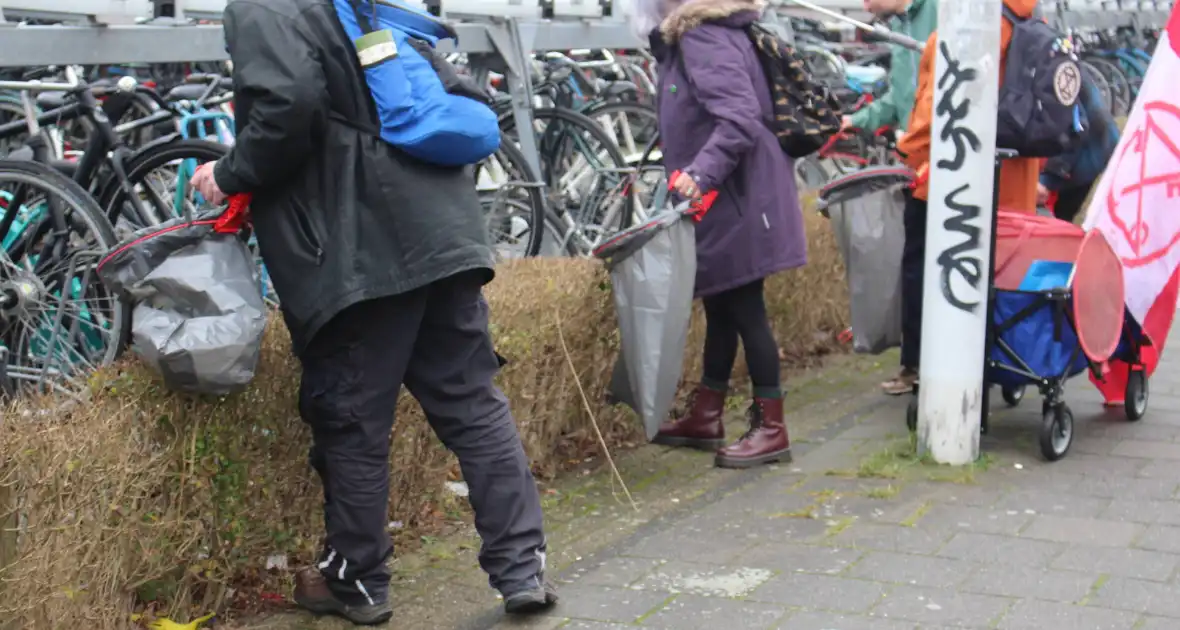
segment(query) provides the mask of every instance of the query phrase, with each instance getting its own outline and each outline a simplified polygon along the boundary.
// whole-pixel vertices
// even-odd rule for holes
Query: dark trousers
[[[492,383],[500,366],[488,330],[488,308],[481,291],[481,277],[468,272],[409,293],[360,303],[343,311],[318,332],[301,358],[304,369],[299,402],[302,417],[313,429],[310,462],[323,481],[326,540],[320,568],[338,597],[357,604],[386,599],[391,575],[386,564],[392,553],[388,515],[390,442],[398,396],[403,383],[420,404],[430,425],[443,444],[458,457],[475,515],[475,526],[483,541],[479,560],[493,587],[507,594],[539,585],[546,549],[539,495],[506,398]]]
[[[916,370],[920,362],[923,288],[927,214],[927,202],[916,198],[907,192],[904,214],[904,228],[905,240],[902,259],[902,329],[901,362],[902,367]]]
[[[1091,186],[1078,186],[1060,190],[1055,204],[1053,210],[1054,215],[1059,219],[1072,223],[1081,209],[1090,191]]]
[[[764,282],[760,279],[752,283],[703,298],[706,322],[703,375],[709,381],[719,384],[728,382],[735,362],[740,337],[743,346],[752,383],[755,388],[780,388],[780,367],[777,345],[770,326],[763,295]]]

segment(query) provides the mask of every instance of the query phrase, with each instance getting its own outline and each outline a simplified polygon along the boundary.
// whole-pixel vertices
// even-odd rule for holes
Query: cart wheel
[[[1125,413],[1128,420],[1133,422],[1139,420],[1144,416],[1147,409],[1149,392],[1148,381],[1145,371],[1141,369],[1134,369],[1129,372],[1125,393]]]
[[[1073,431],[1073,415],[1067,404],[1063,403],[1055,407],[1046,410],[1043,416],[1039,439],[1042,455],[1049,461],[1058,461],[1066,455],[1072,443]]]
[[[916,432],[918,421],[918,400],[916,396],[912,397],[907,406],[906,415],[906,423],[910,432]]]
[[[1005,402],[1012,407],[1018,406],[1021,402],[1025,394],[1026,389],[1026,385],[1018,385],[1016,386],[1006,386],[1001,388],[1002,396]]]

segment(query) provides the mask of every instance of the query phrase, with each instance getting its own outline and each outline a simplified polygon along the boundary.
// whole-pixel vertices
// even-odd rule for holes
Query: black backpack
[[[1070,151],[1083,140],[1078,104],[1083,84],[1083,74],[1071,42],[1041,19],[1019,17],[1005,5],[1002,14],[1012,25],[1012,36],[1008,45],[1004,80],[999,92],[997,128],[997,147],[1017,151],[1021,157],[1052,157]]]
[[[814,80],[804,59],[793,47],[768,28],[759,24],[754,24],[746,28],[770,88],[774,116],[766,124],[775,135],[783,151],[792,158],[798,159],[816,152],[834,135],[840,131],[842,114],[839,102],[826,87]]]

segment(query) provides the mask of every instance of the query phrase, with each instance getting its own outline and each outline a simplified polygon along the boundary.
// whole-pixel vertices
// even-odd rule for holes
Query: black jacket
[[[321,327],[344,308],[364,300],[407,292],[452,275],[472,269],[486,270],[486,281],[492,278],[493,259],[471,168],[441,168],[414,160],[378,138],[378,118],[353,46],[339,23],[331,0],[230,0],[223,17],[228,50],[233,62],[237,140],[230,153],[215,166],[215,180],[226,194],[253,192],[252,217],[262,255],[281,304],[298,355]]]

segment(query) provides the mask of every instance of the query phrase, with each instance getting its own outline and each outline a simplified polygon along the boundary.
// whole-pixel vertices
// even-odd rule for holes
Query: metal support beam
[[[0,0],[0,13],[10,22],[30,18],[38,10],[43,17],[65,20],[70,25],[24,26],[0,23],[0,67],[76,64],[141,63],[170,63],[188,61],[219,61],[227,58],[220,26],[186,24],[183,19],[218,17],[216,10],[225,0]],[[553,20],[517,20],[522,32],[529,32],[530,51],[585,49],[634,49],[646,46],[621,19],[616,17],[599,19]],[[1098,4],[1072,0],[1067,7],[1052,7],[1046,15],[1065,25],[1080,28],[1129,24],[1133,11],[1101,11]],[[499,53],[488,32],[490,16],[457,24],[458,44],[441,43],[440,50],[470,53]],[[1171,1],[1160,1],[1154,10],[1146,9],[1138,12],[1139,24],[1161,26],[1171,12]],[[860,6],[862,0],[816,0],[817,5],[848,10],[854,4]],[[140,25],[121,24],[131,19],[151,20]],[[779,14],[792,14],[788,7],[779,7]],[[126,11],[114,16],[102,11]]]

